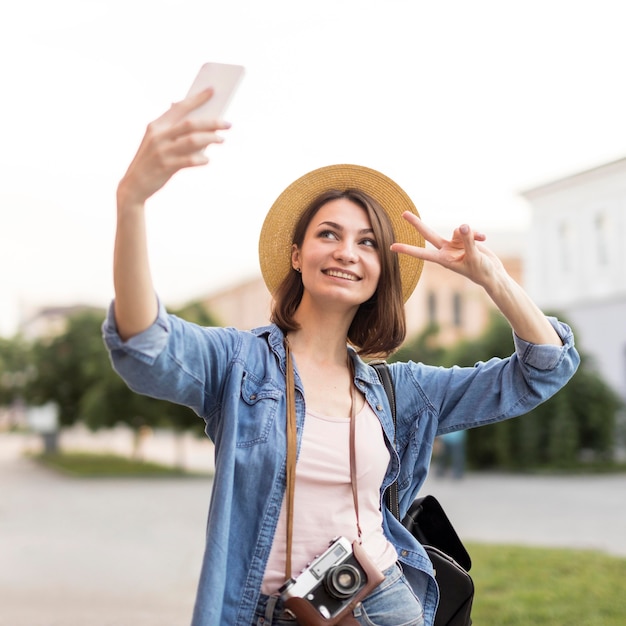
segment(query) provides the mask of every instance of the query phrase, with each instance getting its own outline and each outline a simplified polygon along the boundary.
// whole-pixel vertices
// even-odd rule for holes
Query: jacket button
[[[250,396],[250,400],[255,400],[257,396],[255,395],[257,394],[253,394]]]
[[[378,411],[382,411],[383,408],[382,405],[378,404],[376,408],[377,408]]]
[[[408,551],[406,550],[402,550],[401,552],[401,556],[406,557],[408,555]]]

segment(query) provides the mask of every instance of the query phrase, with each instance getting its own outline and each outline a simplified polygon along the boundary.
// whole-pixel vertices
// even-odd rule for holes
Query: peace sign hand
[[[401,243],[394,243],[391,247],[392,251],[405,254],[431,262],[437,263],[468,278],[481,286],[486,287],[491,283],[495,275],[505,271],[502,263],[494,253],[482,244],[487,239],[484,234],[474,231],[466,224],[455,229],[451,239],[445,239],[429,227],[416,215],[407,211],[402,215],[433,247],[424,248]]]

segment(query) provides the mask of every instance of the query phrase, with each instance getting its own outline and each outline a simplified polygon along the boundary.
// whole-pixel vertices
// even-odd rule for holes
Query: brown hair
[[[405,314],[398,256],[389,249],[395,238],[391,223],[385,211],[379,203],[368,194],[356,189],[326,191],[313,200],[303,212],[295,228],[292,240],[295,245],[301,247],[308,227],[315,214],[326,204],[331,201],[344,198],[353,202],[365,210],[372,226],[377,243],[381,269],[378,285],[375,292],[370,299],[360,305],[348,331],[348,341],[356,348],[359,355],[370,357],[386,357],[401,346],[406,334]],[[291,268],[275,292],[271,320],[286,333],[300,328],[294,317],[302,298],[304,289],[301,275]]]

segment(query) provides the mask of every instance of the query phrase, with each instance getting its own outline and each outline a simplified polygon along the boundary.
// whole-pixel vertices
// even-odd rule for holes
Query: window
[[[427,308],[428,324],[433,325],[437,323],[437,305],[436,292],[430,291],[427,297]]]
[[[609,261],[608,248],[608,221],[604,213],[600,213],[595,217],[594,224],[594,230],[596,255],[598,266],[607,266]]]
[[[453,308],[453,325],[458,328],[462,326],[462,295],[458,292],[453,293],[453,300],[452,304]]]
[[[561,269],[563,273],[569,273],[572,269],[571,249],[572,233],[571,226],[566,222],[562,222],[559,227],[559,246]]]

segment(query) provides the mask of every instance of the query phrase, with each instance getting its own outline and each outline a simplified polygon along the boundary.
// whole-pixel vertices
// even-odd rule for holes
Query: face
[[[368,216],[363,208],[346,198],[340,198],[329,202],[322,206],[309,223],[301,247],[294,245],[292,253],[292,266],[301,270],[305,296],[309,297],[329,299],[357,307],[371,297],[376,290],[381,271],[378,247]]]

